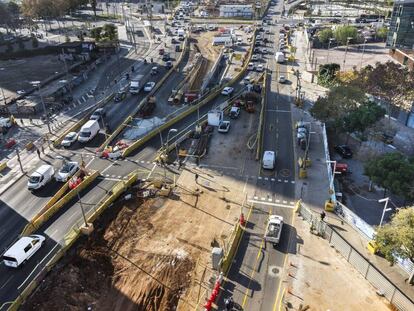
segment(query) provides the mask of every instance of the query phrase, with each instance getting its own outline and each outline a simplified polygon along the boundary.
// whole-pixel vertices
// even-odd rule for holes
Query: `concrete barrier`
[[[0,165],[0,172],[4,170],[6,167],[7,169],[7,162],[5,161],[3,162],[1,162]]]
[[[67,134],[71,132],[76,132],[88,121],[90,116],[93,112],[89,112],[86,116],[77,122],[73,125],[67,130],[53,141],[53,145],[54,147],[58,147],[61,143]],[[114,93],[113,93],[108,96],[100,101],[95,107],[96,108],[100,108],[104,106],[107,103],[114,97]]]
[[[187,37],[184,42],[184,47],[180,56],[176,63],[173,66],[161,79],[156,85],[153,89],[145,98],[141,100],[137,106],[129,116],[125,120],[114,132],[111,136],[106,139],[104,143],[97,148],[98,152],[103,151],[122,130],[126,127],[129,122],[131,122],[134,117],[151,96],[153,96],[173,72],[177,69],[181,62],[184,56],[188,49],[188,42]]]
[[[99,175],[99,171],[94,171],[83,180],[76,188],[69,191],[68,193],[58,200],[51,206],[41,214],[39,214],[22,230],[21,236],[29,235],[35,231],[49,219],[66,204],[72,199],[81,191],[93,182]]]
[[[229,271],[234,256],[238,248],[239,243],[242,236],[243,230],[238,221],[236,224],[229,243],[229,247],[228,251],[224,256],[224,257],[221,262],[221,270],[226,276]]]

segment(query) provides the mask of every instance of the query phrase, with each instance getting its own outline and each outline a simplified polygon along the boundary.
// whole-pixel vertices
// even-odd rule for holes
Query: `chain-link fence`
[[[347,242],[339,233],[320,218],[320,214],[314,212],[310,209],[300,203],[299,209],[299,213],[303,218],[305,220],[311,224],[311,230],[317,233],[324,238],[329,241],[330,245],[334,247],[355,269],[363,275],[365,279],[373,285],[377,290],[381,294],[400,311],[410,311],[414,310],[414,302],[408,297],[379,270],[372,264],[360,253]]]

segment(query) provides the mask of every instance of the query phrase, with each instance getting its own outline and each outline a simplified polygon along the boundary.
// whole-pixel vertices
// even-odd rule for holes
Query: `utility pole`
[[[85,213],[82,202],[80,196],[79,191],[78,190],[77,195],[78,201],[80,205],[83,218],[84,219],[85,227],[88,227],[89,225],[87,221]]]
[[[345,71],[345,66],[347,53],[349,44],[349,42],[352,38],[353,37],[348,37],[347,40],[346,44],[346,48],[344,56],[343,65],[342,71]]]

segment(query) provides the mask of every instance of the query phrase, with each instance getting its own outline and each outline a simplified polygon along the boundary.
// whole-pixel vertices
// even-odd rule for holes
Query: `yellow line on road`
[[[262,249],[264,245],[264,240],[263,238],[259,248],[258,254],[257,254],[255,262],[252,273],[251,273],[248,285],[246,289],[242,304],[242,309],[244,309],[244,307],[247,301],[248,293],[250,289],[250,285],[256,271],[257,264],[261,254]]]
[[[244,309],[244,307],[247,301],[248,293],[250,289],[250,285],[256,271],[257,265],[265,242],[264,238],[263,238],[260,245],[255,261],[253,269],[251,274],[250,277],[248,285],[246,289],[242,304],[242,309]],[[271,214],[271,210],[269,210],[269,217]],[[251,210],[250,210],[249,215],[250,217],[250,214]]]
[[[283,275],[282,273],[279,282],[278,289],[276,294],[275,303],[274,301],[273,311],[276,311],[278,306],[280,311],[281,300],[279,304],[278,303],[280,292]],[[286,262],[288,258],[288,253],[287,253],[285,256],[282,268],[283,273],[286,265]],[[296,209],[292,209],[292,220],[290,225],[293,227],[294,225],[294,216]],[[288,251],[289,253],[290,245],[291,247],[292,237],[292,233],[289,237],[288,247]]]

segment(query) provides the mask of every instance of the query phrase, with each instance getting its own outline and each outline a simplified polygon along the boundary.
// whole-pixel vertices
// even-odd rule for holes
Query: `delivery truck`
[[[135,76],[131,79],[130,84],[129,90],[131,94],[138,94],[144,84],[143,80],[144,76],[145,75],[140,74]]]
[[[275,57],[277,63],[283,63],[285,62],[285,58],[283,52],[276,52]]]
[[[275,246],[279,243],[283,225],[283,217],[278,215],[270,215],[268,221],[264,238],[266,242],[267,241],[271,243]]]

